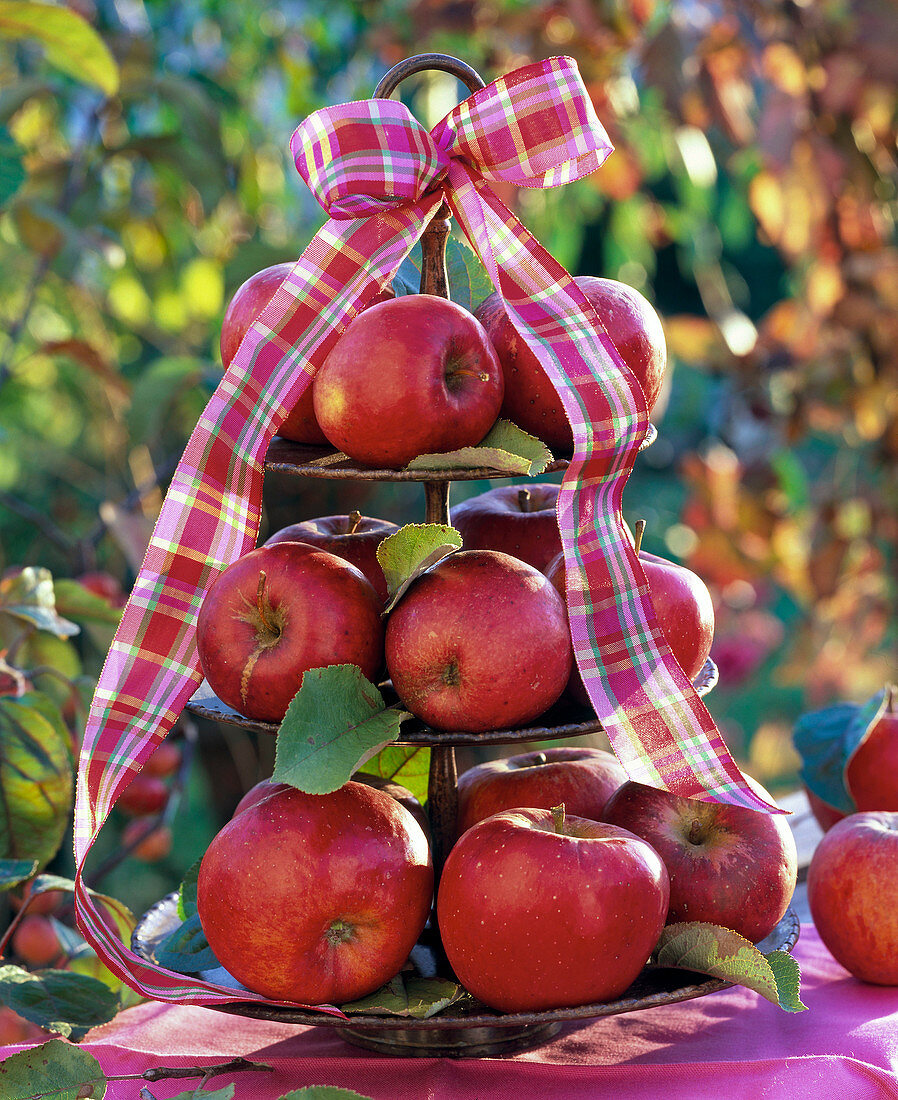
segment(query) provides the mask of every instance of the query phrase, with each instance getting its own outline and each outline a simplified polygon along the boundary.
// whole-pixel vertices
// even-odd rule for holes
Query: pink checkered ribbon
[[[567,566],[567,587],[574,650],[588,693],[620,759],[632,778],[696,797],[770,809],[746,786],[705,708],[661,637],[641,567],[622,529],[621,496],[648,424],[644,396],[577,285],[491,192],[487,179],[540,188],[568,182],[596,170],[612,150],[572,60],[561,56],[519,69],[467,98],[428,134],[400,103],[380,99],[341,105],[314,113],[296,130],[291,145],[299,169],[330,216],[250,330],[194,430],[171,483],[145,559],[99,680],[84,739],[76,805],[77,910],[80,928],[112,971],[152,998],[211,1004],[234,1000],[227,988],[148,965],[110,935],[82,882],[85,857],[117,798],[171,727],[201,678],[195,647],[195,621],[203,596],[224,568],[256,545],[264,460],[269,442],[350,320],[394,274],[444,197],[502,295],[512,319],[559,392],[573,428],[575,451],[559,493],[558,513]]]

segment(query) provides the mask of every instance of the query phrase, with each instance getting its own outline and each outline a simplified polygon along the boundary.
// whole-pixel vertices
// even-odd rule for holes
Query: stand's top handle
[[[397,64],[384,75],[374,91],[373,98],[388,98],[402,81],[413,74],[430,69],[435,69],[446,72],[465,84],[471,93],[475,92],[485,87],[485,82],[476,71],[464,62],[450,55],[438,53],[426,53],[408,58]]]

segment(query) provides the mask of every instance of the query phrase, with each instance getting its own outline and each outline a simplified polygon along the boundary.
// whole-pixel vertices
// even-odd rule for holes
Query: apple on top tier
[[[541,714],[558,699],[567,681],[572,663],[572,648],[564,602],[541,572],[509,555],[493,551],[462,551],[443,559],[415,580],[388,617],[386,636],[387,669],[402,704],[429,725],[441,730],[478,731],[520,726]]]
[[[356,461],[372,467],[401,468],[419,454],[446,452],[478,444],[496,421],[503,394],[503,374],[485,330],[472,314],[446,299],[419,293],[372,305],[351,322],[318,371],[312,386],[316,419],[332,445]]]
[[[221,700],[246,717],[269,722],[281,722],[305,670],[343,663],[356,664],[369,679],[376,678],[383,664],[383,603],[368,580],[354,566],[335,555],[303,543],[285,542],[256,549],[227,567],[206,594],[197,619],[197,643],[200,663],[207,681]]]
[[[541,570],[562,548],[556,513],[559,485],[549,483],[537,483],[528,485],[501,485],[465,500],[451,508],[450,521],[462,536],[465,550],[484,549],[500,551],[516,557]]]
[[[223,366],[228,368],[253,320],[262,312],[293,267],[294,263],[282,263],[264,269],[250,276],[236,291],[227,307],[223,320],[220,338],[220,347]],[[328,441],[318,424],[314,413],[312,387],[308,386],[278,430],[278,435],[295,442],[311,445],[327,445]],[[392,288],[386,287],[372,299],[371,305],[394,297]]]
[[[494,292],[476,309],[475,314],[485,327],[498,355],[505,378],[505,396],[500,415],[541,439],[555,452],[571,453],[573,445],[572,432],[560,399],[536,357],[511,323],[500,296]],[[642,387],[650,413],[660,394],[666,362],[666,344],[661,321],[649,302],[636,290],[620,282],[589,276],[576,276],[575,281],[595,309],[604,328],[624,362]]]
[[[362,516],[357,510],[347,515],[334,515],[297,522],[281,529],[268,538],[263,545],[268,546],[283,542],[303,542],[327,551],[349,562],[362,572],[385,602],[388,595],[386,580],[376,556],[377,548],[384,539],[399,529],[396,524],[382,519]]]

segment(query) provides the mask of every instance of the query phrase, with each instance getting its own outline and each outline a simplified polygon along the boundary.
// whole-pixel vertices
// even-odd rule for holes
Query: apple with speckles
[[[255,549],[227,567],[210,588],[200,608],[197,623],[197,643],[200,665],[210,686],[223,702],[248,718],[279,723],[300,686],[304,671],[339,664],[356,664],[370,680],[378,676],[383,662],[382,601],[361,571],[335,555],[303,543],[285,542]]]
[[[646,963],[663,928],[668,907],[668,877],[663,862],[651,846],[620,827],[565,815],[563,808],[509,810],[491,816],[464,833],[449,853],[440,881],[436,911],[445,952],[463,987],[491,1008],[504,1012],[539,1011],[612,1000],[624,993]]]
[[[563,802],[569,815],[600,821],[605,805],[613,793],[627,781],[627,774],[613,754],[599,748],[556,746],[478,764],[462,773],[458,780],[458,830],[459,835],[483,819],[503,810],[525,807],[550,809]]]
[[[528,485],[511,485],[499,486],[465,500],[451,508],[450,521],[462,536],[465,549],[488,549],[510,554],[541,570],[563,549],[555,510],[560,486],[549,483],[536,483]]]
[[[269,998],[308,1004],[339,1004],[368,995],[399,973],[426,922],[432,901],[433,871],[427,839],[413,816],[390,795],[353,781],[328,795],[309,795],[293,788],[277,791],[234,816],[214,838],[203,857],[197,881],[197,907],[203,930],[220,964],[244,986]]]
[[[662,858],[670,876],[670,903],[668,922],[705,921],[735,930],[756,944],[768,935],[787,911],[797,880],[797,849],[786,817],[734,805],[687,798],[644,784],[627,781],[607,803],[602,819],[633,832],[652,845]],[[748,786],[769,803],[775,801],[759,783],[746,776]]]

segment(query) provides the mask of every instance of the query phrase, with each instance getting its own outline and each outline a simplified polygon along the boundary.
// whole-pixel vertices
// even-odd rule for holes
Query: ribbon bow
[[[290,144],[299,170],[330,216],[247,334],[194,430],[169,488],[146,556],[99,679],[84,737],[75,812],[76,906],[80,927],[106,964],[127,982],[153,998],[211,1004],[234,1000],[233,990],[146,964],[109,933],[82,880],[86,855],[117,798],[172,726],[201,678],[195,647],[195,619],[204,595],[224,568],[254,547],[259,527],[263,466],[268,444],[353,316],[391,279],[444,198],[484,264],[520,334],[536,355],[562,399],[574,433],[575,451],[559,492],[558,517],[566,561],[569,612],[575,656],[595,710],[629,776],[685,795],[771,809],[746,786],[711,719],[661,637],[642,570],[622,528],[621,495],[648,424],[644,396],[578,286],[491,192],[489,178],[537,188],[562,184],[596,170],[612,150],[572,59],[560,56],[519,69],[468,97],[429,133],[399,102],[372,100],[319,110],[299,126]]]

